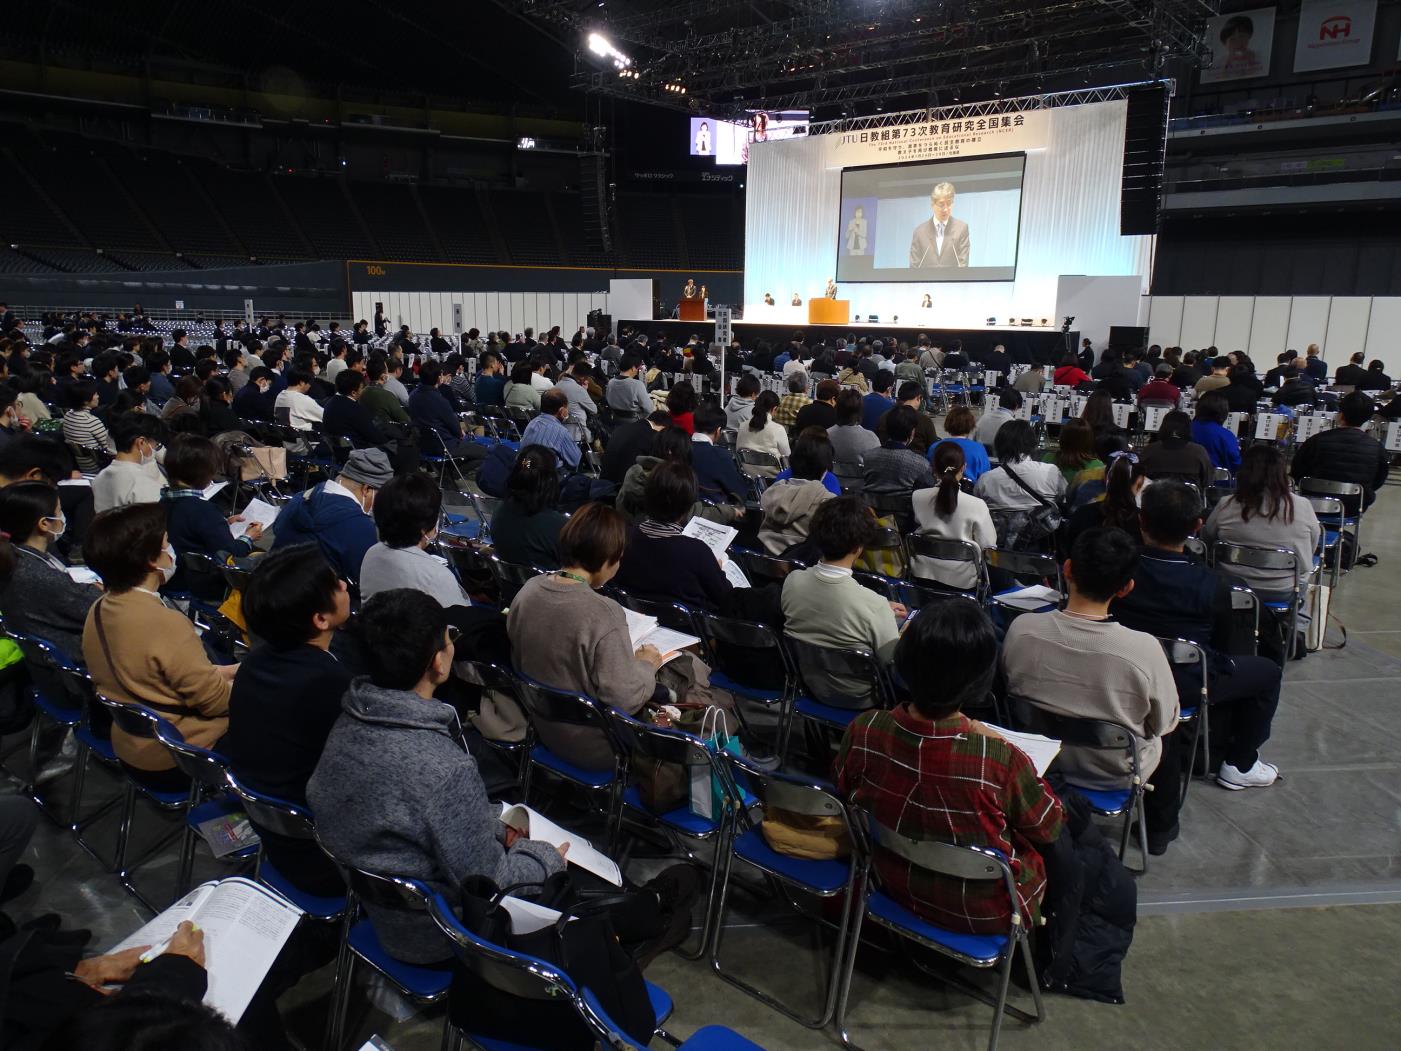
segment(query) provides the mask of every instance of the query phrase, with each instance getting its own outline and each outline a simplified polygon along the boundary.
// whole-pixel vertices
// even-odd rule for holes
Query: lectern
[[[706,314],[705,301],[698,298],[694,299],[683,299],[679,300],[679,319],[685,321],[695,321],[702,322],[706,321]]]
[[[809,299],[808,308],[809,324],[849,325],[851,317],[850,302],[846,300],[821,298]]]

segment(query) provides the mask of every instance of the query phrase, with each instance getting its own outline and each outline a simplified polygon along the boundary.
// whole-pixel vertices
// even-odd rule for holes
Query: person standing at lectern
[[[924,293],[920,306],[921,309],[932,309],[932,304],[931,297],[929,293]]]
[[[824,297],[831,300],[837,299],[837,286],[833,278],[829,278],[824,293]]]
[[[798,293],[794,292],[792,297],[791,306],[797,307],[802,305],[802,301]]]
[[[682,292],[682,298],[688,300],[700,298],[700,291],[693,278],[687,280]]]
[[[764,304],[770,306],[775,305],[775,301],[771,293],[766,292],[764,296]]]
[[[942,182],[935,185],[931,193],[931,218],[917,226],[913,232],[909,256],[909,266],[914,269],[938,267],[965,267],[969,265],[970,246],[969,229],[966,222],[952,217],[955,189],[950,182]]]

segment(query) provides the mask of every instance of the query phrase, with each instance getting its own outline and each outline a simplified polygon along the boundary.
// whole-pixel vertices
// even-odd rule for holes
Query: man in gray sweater
[[[564,868],[564,850],[519,836],[500,822],[500,808],[489,800],[475,761],[466,748],[455,709],[433,698],[434,690],[449,678],[455,653],[444,610],[432,597],[413,589],[394,589],[377,594],[365,604],[360,615],[370,676],[354,679],[306,791],[322,841],[340,861],[371,871],[424,881],[455,905],[462,878],[480,874],[502,886],[539,882]],[[451,957],[449,943],[426,913],[385,912],[367,903],[366,909],[386,950],[397,959],[416,964],[438,963]]]

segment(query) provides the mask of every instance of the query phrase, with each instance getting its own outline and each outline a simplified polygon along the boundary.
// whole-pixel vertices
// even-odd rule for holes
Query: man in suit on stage
[[[950,182],[940,182],[931,191],[931,218],[917,226],[913,233],[909,256],[909,266],[913,269],[940,267],[968,267],[970,248],[969,229],[966,222],[951,216],[956,191]]]

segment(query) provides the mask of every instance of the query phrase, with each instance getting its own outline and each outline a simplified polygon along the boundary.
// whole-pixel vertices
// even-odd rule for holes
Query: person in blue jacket
[[[1238,438],[1225,424],[1229,413],[1229,405],[1224,395],[1217,392],[1210,392],[1202,397],[1197,404],[1195,418],[1192,425],[1192,441],[1204,447],[1214,467],[1227,469],[1234,473],[1240,466],[1241,456]]]
[[[249,524],[239,537],[234,536],[231,525],[243,521],[238,514],[227,518],[219,506],[204,498],[204,492],[221,468],[221,459],[217,446],[205,437],[186,434],[177,436],[167,447],[165,469],[169,486],[161,491],[161,503],[166,509],[168,539],[178,556],[190,552],[206,555],[221,563],[230,557],[241,558],[252,553],[254,542],[261,536],[261,528],[255,523]],[[179,568],[170,585],[177,590],[185,590],[189,585],[184,568]]]
[[[315,543],[340,576],[357,583],[364,554],[379,541],[371,514],[375,493],[395,477],[392,465],[384,450],[373,448],[353,451],[336,479],[321,483],[295,497],[282,509],[273,525],[273,550],[298,543]]]

